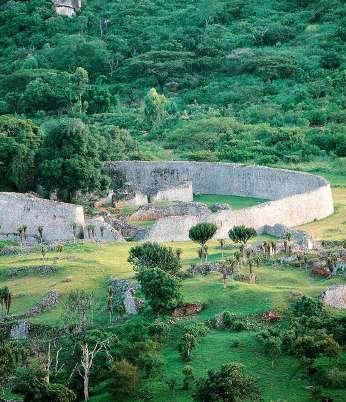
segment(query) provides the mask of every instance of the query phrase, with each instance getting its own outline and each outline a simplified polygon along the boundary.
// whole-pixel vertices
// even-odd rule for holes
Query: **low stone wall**
[[[215,238],[227,238],[229,229],[236,225],[253,226],[259,233],[264,230],[265,225],[271,225],[280,224],[291,227],[303,224],[326,217],[333,213],[333,201],[329,183],[321,177],[305,173],[286,170],[255,166],[244,166],[236,164],[218,163],[188,162],[180,161],[174,162],[121,161],[108,163],[105,168],[111,176],[119,172],[125,175],[127,180],[140,188],[150,186],[159,188],[191,179],[194,193],[233,195],[257,197],[272,200],[268,202],[239,210],[224,210],[203,216],[191,216],[167,217],[158,220],[145,235],[143,240],[168,241],[180,241],[187,240],[189,228],[197,223],[205,221],[215,223],[218,229]]]

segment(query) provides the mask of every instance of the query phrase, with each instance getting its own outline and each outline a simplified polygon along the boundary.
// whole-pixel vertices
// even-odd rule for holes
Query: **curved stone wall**
[[[120,171],[136,188],[156,187],[158,189],[163,186],[173,185],[182,181],[191,180],[194,193],[247,196],[268,199],[272,201],[239,210],[227,210],[200,216],[193,216],[171,217],[159,219],[150,230],[145,239],[158,241],[187,240],[189,228],[199,222],[206,221],[216,223],[218,228],[215,238],[225,238],[231,226],[243,224],[254,227],[260,233],[265,225],[281,224],[291,227],[321,219],[333,213],[333,201],[329,183],[321,177],[301,172],[257,166],[246,166],[237,164],[196,162],[181,161],[169,162],[135,161],[108,162],[104,168],[111,176]]]

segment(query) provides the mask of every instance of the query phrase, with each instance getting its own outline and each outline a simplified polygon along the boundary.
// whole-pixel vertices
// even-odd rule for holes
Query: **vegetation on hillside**
[[[12,123],[25,132],[29,123],[36,132],[42,132],[43,141],[35,143],[45,151],[47,142],[44,137],[52,136],[56,127],[68,124],[85,124],[85,142],[89,138],[87,133],[93,133],[89,145],[95,148],[96,166],[106,159],[128,158],[133,159],[181,158],[193,160],[217,160],[248,163],[292,165],[303,162],[320,161],[346,157],[345,106],[345,26],[346,10],[342,0],[266,0],[260,3],[253,0],[180,1],[164,2],[160,0],[108,2],[93,0],[84,3],[80,12],[72,19],[55,15],[50,0],[2,1],[0,16],[0,115],[11,115]],[[70,199],[76,191],[87,192],[96,184],[92,179],[84,189],[78,180],[69,196],[58,190],[66,183],[51,179],[54,173],[52,158],[40,150],[24,186],[16,171],[11,181],[1,175],[0,190],[31,189],[45,194],[55,186],[61,199]],[[3,119],[0,126],[6,141],[0,148],[0,168],[8,165],[9,136]],[[82,159],[72,170],[85,177],[89,174]],[[15,143],[26,146],[28,139],[16,134]],[[337,170],[341,172],[345,167],[345,159],[339,159]],[[64,148],[56,148],[57,157],[64,158]],[[12,163],[21,162],[20,156],[12,154]],[[31,155],[26,164],[32,161]]]

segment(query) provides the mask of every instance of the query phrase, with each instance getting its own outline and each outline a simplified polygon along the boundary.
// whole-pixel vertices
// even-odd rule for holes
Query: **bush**
[[[306,296],[303,296],[297,300],[294,306],[294,313],[299,316],[321,316],[321,315],[324,311],[323,303],[321,301],[317,300],[311,298]]]
[[[278,24],[271,24],[264,30],[260,31],[255,34],[255,44],[258,45],[273,46],[280,42],[286,42],[294,37],[293,33],[290,27]]]
[[[143,269],[137,274],[137,278],[141,286],[141,290],[154,313],[169,313],[178,305],[181,299],[181,295],[180,290],[181,286],[180,282],[177,278],[173,277],[162,270],[157,268],[153,268],[149,269]]]
[[[206,378],[200,379],[197,384],[197,389],[193,399],[199,402],[223,401],[226,402],[238,402],[244,400],[249,400],[254,401],[259,399],[260,395],[260,391],[256,381],[254,378],[246,374],[242,365],[238,363],[230,363],[224,365],[218,370],[210,370]]]
[[[128,262],[131,263],[135,270],[137,271],[141,269],[159,268],[160,269],[171,274],[177,274],[181,267],[181,262],[176,253],[171,247],[167,247],[154,242],[146,242],[146,243],[132,247],[129,252]]]
[[[346,371],[342,370],[337,367],[336,367],[329,370],[325,371],[318,370],[318,372],[315,377],[318,384],[322,385],[329,388],[338,389],[342,389],[346,388]]]
[[[139,377],[138,368],[126,360],[125,359],[113,363],[111,370],[110,385],[110,389],[112,393],[118,396],[126,396],[126,397],[134,395],[137,389],[139,382]]]
[[[167,322],[157,319],[150,325],[148,329],[149,331],[149,335],[158,340],[164,341],[165,340],[169,337],[171,329],[170,325]]]
[[[322,68],[329,69],[336,69],[340,67],[342,62],[342,60],[341,56],[337,53],[333,51],[332,51],[325,53],[320,59],[320,64]]]
[[[200,321],[187,321],[185,322],[184,322],[178,326],[179,331],[183,333],[189,333],[195,336],[196,337],[205,336],[209,331],[209,329],[205,323]]]

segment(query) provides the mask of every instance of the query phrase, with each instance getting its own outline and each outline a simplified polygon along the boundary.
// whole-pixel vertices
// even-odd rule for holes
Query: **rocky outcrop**
[[[291,229],[284,225],[280,224],[278,224],[271,226],[266,224],[263,229],[263,233],[277,237],[281,238],[285,238],[289,234],[291,235],[291,239],[300,247],[304,249],[308,249],[309,250],[313,248],[314,244],[312,237],[305,231],[301,230],[297,230]]]
[[[80,10],[81,6],[82,0],[53,0],[53,2],[56,14],[63,16],[71,17],[76,14],[75,13],[75,12]]]
[[[139,286],[135,284],[131,284],[129,281],[122,279],[111,279],[109,282],[109,286],[113,288],[115,296],[122,298],[124,307],[126,314],[132,315],[133,314],[137,314],[137,302],[133,295],[135,291]]]
[[[10,331],[10,335],[11,339],[17,339],[15,340],[23,339],[27,339],[28,337],[30,326],[30,324],[25,320],[20,320],[12,326]]]
[[[330,287],[329,287],[320,297],[323,303],[327,305],[335,308],[342,309],[346,308],[346,285],[335,285]]]
[[[188,303],[174,309],[173,313],[172,311],[172,316],[175,318],[193,315],[195,315],[202,311],[203,307],[202,303]]]
[[[125,219],[111,219],[107,222],[125,238],[134,238],[138,232],[138,228],[134,225],[130,223]]]
[[[101,215],[96,217],[90,217],[85,220],[84,231],[84,237],[85,239],[101,241],[123,240],[121,233],[108,223],[105,220]]]

